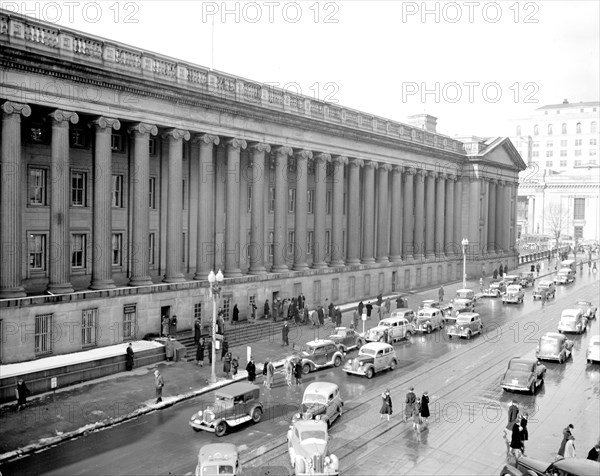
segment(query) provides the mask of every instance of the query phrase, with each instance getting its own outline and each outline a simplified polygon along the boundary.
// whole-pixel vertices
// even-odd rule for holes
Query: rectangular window
[[[314,231],[308,231],[307,234],[307,255],[310,256],[312,255],[313,251],[314,235]]]
[[[574,162],[574,166],[581,166],[581,160],[575,160]]]
[[[565,160],[561,160],[560,163],[560,167],[566,167],[567,165],[567,161]]]
[[[574,229],[574,239],[579,241],[583,239],[583,226],[575,226]]]
[[[186,205],[186,180],[182,180],[182,210],[184,210],[187,208]]]
[[[539,147],[539,142],[533,142],[532,147],[536,148]]]
[[[348,280],[348,297],[353,298],[355,297],[355,283],[356,279],[355,276],[350,276]]]
[[[551,141],[547,141],[546,143],[546,147],[553,147],[553,142]]]
[[[331,251],[330,232],[331,231],[327,230],[325,232],[325,254],[328,258],[330,255]]]
[[[149,180],[149,208],[152,209],[156,209],[156,178],[154,177],[150,177]]]
[[[40,355],[52,353],[52,314],[36,315],[35,318],[35,334],[34,338],[35,344],[35,354]]]
[[[327,191],[326,194],[326,214],[331,214],[332,204],[332,193],[331,191]]]
[[[552,167],[553,165],[553,161],[546,161],[546,167]]]
[[[553,151],[546,151],[546,157],[552,157],[553,155]]]
[[[332,279],[332,301],[336,302],[339,298],[339,278],[336,278]]]
[[[574,198],[574,214],[573,218],[576,220],[584,220],[585,218],[585,198]]]
[[[575,150],[575,154],[573,154],[577,157],[582,155],[581,152],[581,150]]]
[[[71,264],[72,268],[85,268],[86,258],[86,234],[72,234],[71,253],[72,257]]]
[[[202,303],[195,303],[194,305],[194,309],[193,313],[194,319],[202,319]]]
[[[364,278],[364,295],[370,295],[371,291],[371,276],[369,275],[365,275]]]
[[[593,138],[591,140],[590,138],[589,145],[597,145],[597,139]]]
[[[575,146],[581,146],[582,144],[582,139],[576,139],[575,142]]]
[[[96,337],[97,333],[97,309],[82,310],[82,347],[91,346],[95,346],[97,343]]]
[[[290,255],[294,255],[295,239],[295,231],[288,231],[288,244],[287,242],[288,248],[288,252]]]
[[[123,139],[121,134],[116,133],[112,133],[111,138],[111,150],[117,152],[119,152],[123,151]]]
[[[561,140],[560,145],[562,146],[566,146],[568,145],[568,141],[566,140]]]
[[[308,190],[307,193],[307,213],[309,214],[313,214],[314,212],[314,190]]]
[[[123,175],[112,175],[112,207],[117,208],[123,208]]]
[[[46,258],[46,235],[40,234],[31,234],[29,241],[29,270],[45,270]]]
[[[589,152],[589,156],[596,156],[597,152],[595,149],[591,149]]]
[[[83,172],[71,171],[71,206],[79,206],[83,207],[86,206],[86,188],[87,182],[86,177],[87,173]]]
[[[269,187],[269,212],[272,213],[274,212],[275,208],[275,188],[273,187]]]
[[[149,155],[156,155],[157,145],[157,139],[153,137],[152,136],[149,140]]]
[[[296,189],[292,188],[291,187],[288,191],[288,213],[295,213],[296,195]]]
[[[268,239],[268,249],[269,247],[268,256],[270,261],[272,261],[274,256],[274,232],[269,232]]]
[[[29,205],[47,205],[47,170],[43,168],[29,167]]]
[[[231,305],[232,296],[231,295],[227,295],[222,297],[222,308],[225,320],[229,320],[230,315]]]
[[[252,199],[253,189],[252,185],[248,185],[247,190],[247,213],[251,213],[252,209]]]
[[[123,234],[112,234],[112,266],[122,266],[122,242]]]
[[[149,243],[148,256],[150,266],[155,264],[155,233],[150,233],[149,236]]]
[[[132,340],[136,338],[136,331],[137,327],[136,318],[136,304],[128,304],[124,305],[123,320],[123,340]]]
[[[565,150],[561,150],[560,152],[560,156],[562,157],[566,157],[567,155],[567,151]]]
[[[532,157],[539,157],[539,151],[533,151],[532,153]]]

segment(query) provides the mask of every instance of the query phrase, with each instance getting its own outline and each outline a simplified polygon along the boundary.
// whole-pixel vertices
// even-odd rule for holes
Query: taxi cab
[[[220,443],[218,444],[211,444],[203,446],[199,451],[198,456],[198,461],[195,472],[195,476],[208,476],[219,475],[240,476],[242,469],[236,445],[228,443]]]

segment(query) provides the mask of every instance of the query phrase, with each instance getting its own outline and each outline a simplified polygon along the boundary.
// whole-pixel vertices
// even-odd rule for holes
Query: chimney
[[[437,118],[433,116],[426,114],[417,114],[415,115],[408,116],[408,124],[414,127],[418,128],[423,129],[429,132],[436,133]]]

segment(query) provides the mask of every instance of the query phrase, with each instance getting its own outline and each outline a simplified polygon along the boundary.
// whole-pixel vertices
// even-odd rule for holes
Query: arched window
[[[547,129],[547,135],[552,135],[553,133],[553,129],[552,124],[548,124]]]
[[[576,132],[577,134],[581,134],[581,123],[577,123],[576,126]]]
[[[565,123],[563,123],[561,128],[561,132],[562,134],[566,134],[567,132],[567,124]]]
[[[539,135],[539,127],[538,125],[534,125],[534,135]]]
[[[521,136],[521,127],[519,124],[516,128],[516,134],[517,136]]]
[[[591,121],[590,132],[593,133],[597,133],[597,122],[593,121],[592,123]]]

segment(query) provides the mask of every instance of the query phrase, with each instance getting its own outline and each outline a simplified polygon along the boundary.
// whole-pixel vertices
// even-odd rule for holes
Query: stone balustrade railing
[[[569,247],[565,245],[565,247],[556,248],[549,250],[532,253],[525,255],[519,255],[519,264],[532,263],[542,260],[547,260],[549,256],[551,258],[555,258],[559,254],[568,251]]]
[[[244,103],[251,103],[269,109],[278,110],[330,123],[338,124],[369,132],[460,154],[472,154],[480,151],[477,144],[467,144],[451,138],[324,101],[318,100],[280,88],[258,83],[126,45],[33,19],[22,15],[0,10],[0,44],[8,44],[16,48],[22,47],[48,55],[52,55],[109,70],[163,83],[175,84],[210,95]]]

